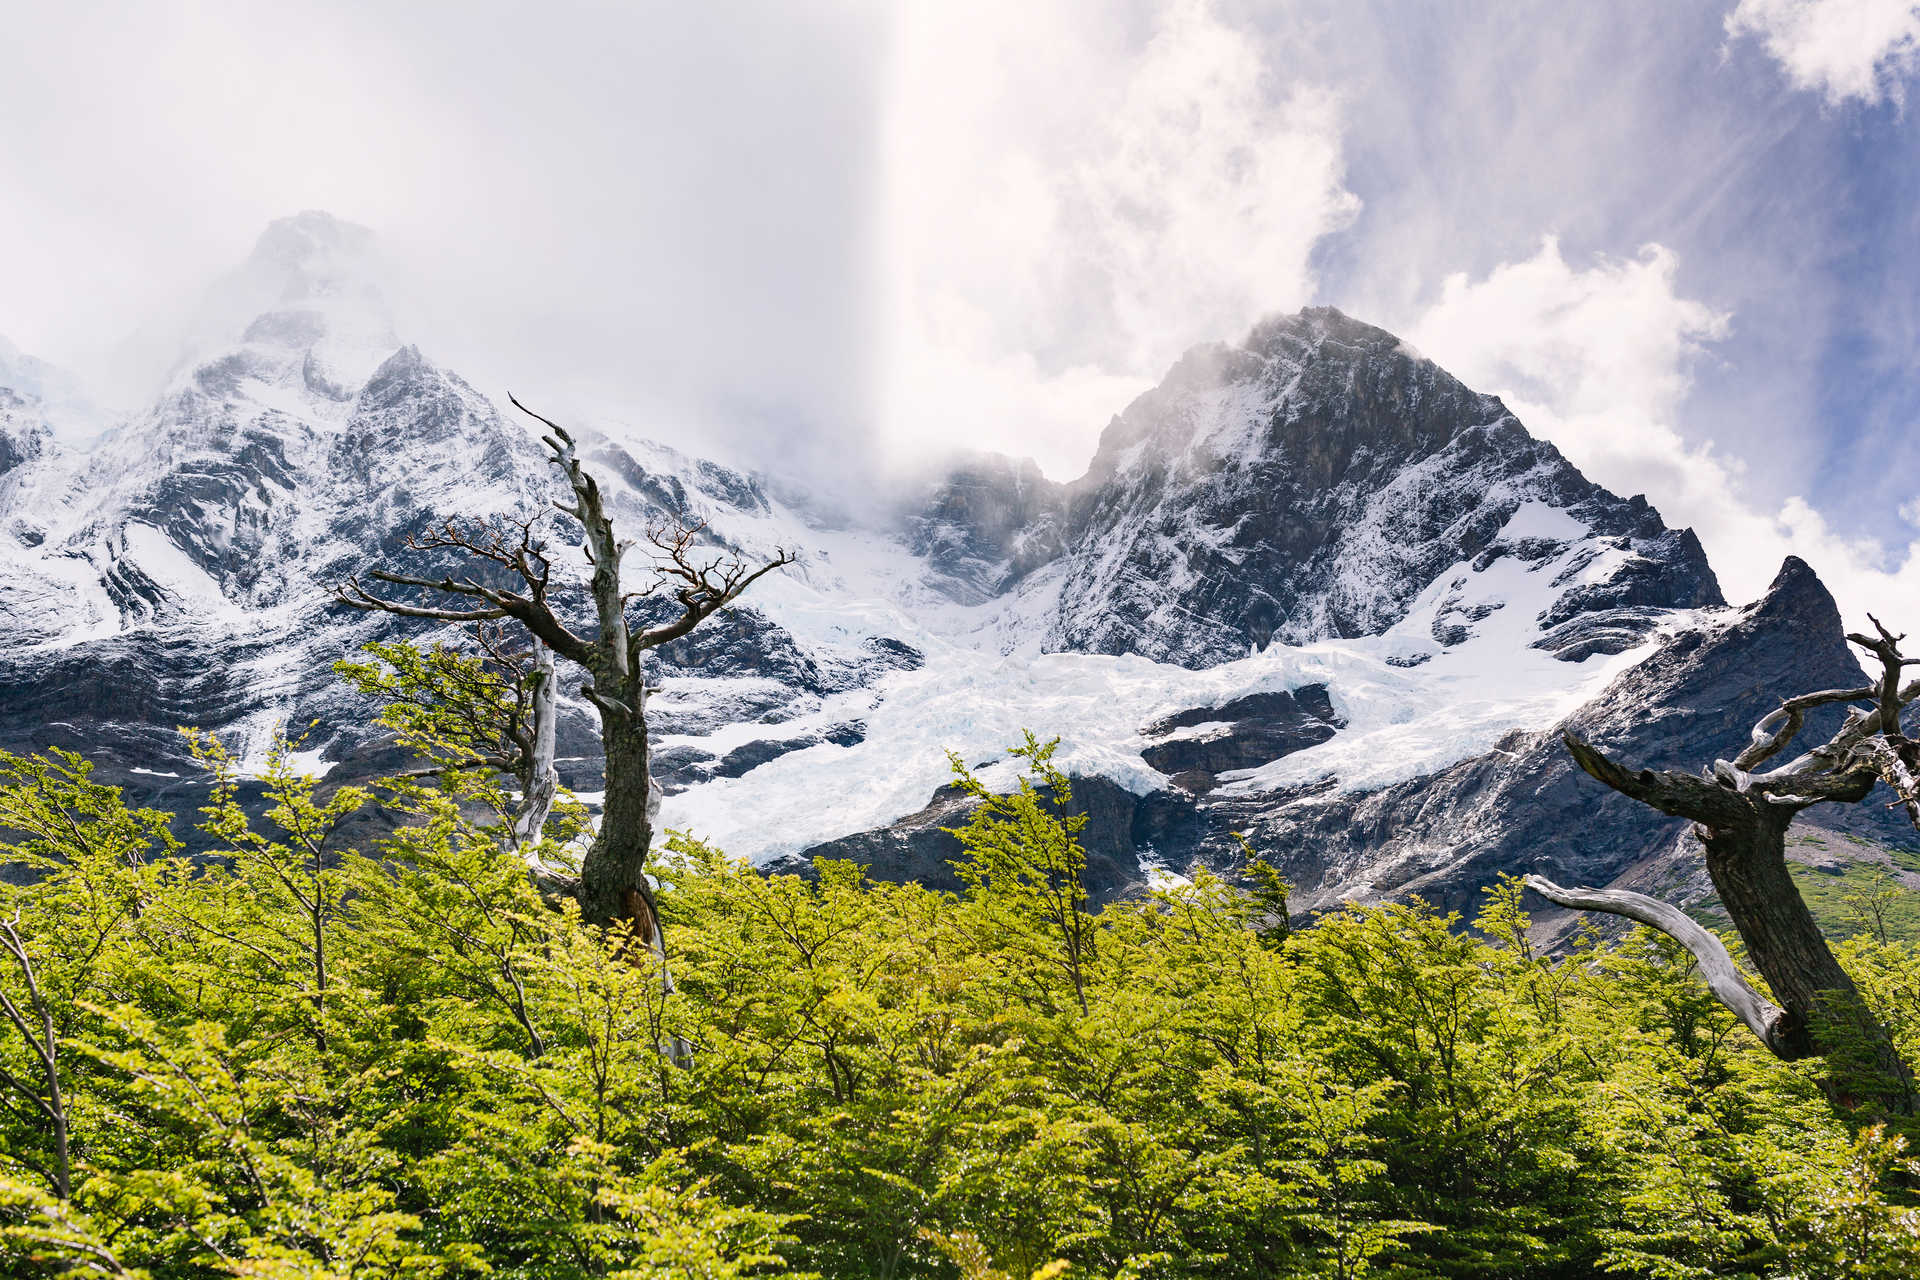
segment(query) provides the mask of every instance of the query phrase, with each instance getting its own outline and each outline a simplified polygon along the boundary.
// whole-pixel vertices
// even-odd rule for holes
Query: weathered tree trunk
[[[644,715],[627,715],[619,706],[602,703],[602,735],[606,764],[606,794],[599,828],[582,868],[580,892],[583,920],[609,928],[624,925],[628,932],[622,948],[643,948],[658,969],[661,991],[671,993],[675,988],[667,957],[664,927],[646,871],[664,792],[650,772],[650,749]],[[683,1065],[691,1058],[692,1046],[676,1034],[659,1044],[660,1051],[673,1063]],[[644,688],[635,693],[636,700],[645,698]],[[638,961],[636,950],[628,954]]]
[[[1798,726],[1771,732],[1771,715],[1755,732],[1755,744],[1735,762],[1716,761],[1709,777],[1626,767],[1577,737],[1564,738],[1580,769],[1622,794],[1669,815],[1692,819],[1704,845],[1709,876],[1750,957],[1779,1004],[1771,1005],[1745,985],[1714,938],[1660,915],[1666,904],[1624,891],[1563,889],[1538,877],[1528,877],[1529,887],[1565,907],[1613,912],[1660,928],[1689,948],[1715,991],[1777,1055],[1787,1060],[1822,1055],[1832,1065],[1834,1097],[1850,1107],[1911,1113],[1915,1102],[1910,1070],[1832,952],[1792,878],[1785,857],[1784,836],[1796,814],[1819,801],[1859,802],[1874,785],[1874,774],[1859,767],[1832,769],[1818,756],[1814,764],[1761,776],[1748,771],[1778,751]],[[1858,715],[1834,739],[1844,745],[1876,725]],[[1810,704],[1848,697],[1855,691],[1827,691],[1797,700]]]
[[[1850,1109],[1911,1114],[1916,1102],[1911,1071],[1886,1029],[1868,1008],[1856,985],[1838,961],[1793,881],[1785,859],[1784,840],[1791,813],[1755,813],[1753,822],[1733,829],[1701,830],[1709,875],[1752,961],[1785,1011],[1772,1046],[1783,1059],[1820,1055],[1828,1060],[1834,1099]]]
[[[558,789],[558,774],[555,764],[557,717],[557,682],[553,649],[536,637],[533,642],[534,669],[531,678],[531,749],[528,755],[521,802],[512,822],[513,839],[522,847],[539,841]]]
[[[1854,982],[1839,964],[1792,879],[1785,857],[1784,837],[1792,818],[1791,812],[1760,812],[1757,804],[1747,821],[1718,828],[1696,827],[1706,849],[1706,870],[1754,965],[1787,1015],[1780,1027],[1775,1049],[1783,1058],[1797,1058],[1830,1051],[1821,1027],[1822,1019],[1859,1008],[1860,998]]]
[[[624,919],[633,921],[636,933],[651,946],[659,928],[646,871],[653,833],[649,739],[644,717],[632,715],[623,707],[601,703],[601,727],[605,766],[605,797],[598,832],[582,865],[581,900],[583,917],[590,923],[607,926]]]

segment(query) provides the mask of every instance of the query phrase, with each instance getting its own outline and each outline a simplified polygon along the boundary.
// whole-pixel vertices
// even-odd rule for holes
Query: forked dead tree
[[[659,949],[662,939],[646,871],[657,807],[651,778],[644,654],[686,635],[762,577],[795,558],[784,550],[755,567],[731,556],[703,556],[697,546],[703,524],[674,517],[655,524],[645,536],[654,554],[651,580],[638,591],[624,587],[622,560],[637,543],[618,539],[599,484],[581,464],[572,435],[510,397],[513,404],[549,430],[543,438],[574,499],[554,506],[580,525],[591,570],[589,590],[595,617],[586,635],[574,629],[555,609],[552,564],[534,521],[468,525],[453,521],[407,540],[408,547],[427,552],[456,552],[487,566],[487,573],[431,578],[377,569],[367,575],[374,583],[417,591],[424,599],[418,604],[376,594],[356,578],[341,588],[341,598],[355,607],[458,624],[511,618],[524,626],[541,646],[587,671],[582,693],[598,711],[607,789],[599,828],[582,866],[579,894],[584,919],[607,927],[623,921],[647,944]],[[669,596],[679,607],[678,615],[656,625],[629,621],[629,606],[644,597]],[[548,714],[543,731],[550,755],[552,718]],[[433,603],[434,597],[461,599],[461,604]]]
[[[384,645],[368,646],[378,663],[342,662],[336,668],[363,693],[386,701],[390,726],[430,763],[398,773],[398,777],[419,778],[480,767],[511,779],[518,789],[513,809],[506,813],[505,837],[510,847],[523,850],[539,841],[557,794],[558,776],[555,765],[556,679],[553,651],[542,642],[518,643],[520,627],[485,621],[473,627],[475,656],[437,646],[424,655],[409,655]]]
[[[1535,874],[1526,885],[1560,906],[1623,916],[1670,934],[1693,954],[1714,993],[1775,1053],[1785,1059],[1856,1052],[1863,1046],[1898,1082],[1896,1103],[1911,1108],[1909,1077],[1882,1031],[1869,1018],[1853,981],[1837,961],[1791,877],[1785,858],[1785,835],[1796,814],[1822,802],[1859,803],[1883,780],[1912,819],[1920,824],[1920,745],[1903,734],[1900,714],[1920,693],[1920,680],[1901,685],[1902,669],[1920,660],[1901,657],[1898,637],[1873,619],[1877,635],[1849,634],[1849,639],[1875,657],[1878,679],[1861,687],[1813,692],[1788,699],[1755,726],[1749,745],[1731,761],[1717,760],[1702,774],[1630,768],[1571,734],[1565,743],[1581,769],[1600,782],[1665,814],[1691,819],[1703,844],[1709,876],[1752,961],[1773,994],[1769,1000],[1743,978],[1719,940],[1676,908],[1649,896],[1624,890],[1564,888]],[[1766,767],[1791,745],[1814,707],[1852,703],[1842,727],[1825,742],[1770,768]]]

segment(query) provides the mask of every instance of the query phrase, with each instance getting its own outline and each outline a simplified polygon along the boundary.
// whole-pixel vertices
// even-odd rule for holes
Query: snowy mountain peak
[[[209,368],[224,390],[237,377],[283,386],[318,402],[345,403],[399,345],[383,281],[386,273],[372,231],[322,212],[310,211],[270,223],[246,260],[209,288],[175,345],[173,385],[206,380]]]
[[[369,228],[340,219],[325,211],[311,210],[272,221],[259,237],[248,260],[249,268],[282,273],[291,294],[284,300],[296,301],[303,296],[327,292],[330,286],[359,272],[375,248],[375,235]]]
[[[1723,604],[1717,582],[1691,532],[1669,530],[1644,500],[1624,500],[1587,481],[1552,445],[1531,436],[1497,398],[1472,391],[1388,333],[1325,307],[1265,320],[1241,343],[1197,346],[1108,425],[1086,475],[1064,487],[1035,486],[1012,463],[960,467],[919,519],[919,546],[956,584],[954,599],[1017,585],[1026,617],[1045,617],[1046,650],[1140,654],[1194,668],[1230,662],[1268,646],[1382,635],[1400,625],[1444,577],[1464,592],[1502,557],[1554,571],[1528,590],[1535,642],[1570,661],[1637,646],[1656,610]],[[1471,633],[1474,611],[1495,606],[1448,595],[1437,601],[1430,647],[1455,645]]]

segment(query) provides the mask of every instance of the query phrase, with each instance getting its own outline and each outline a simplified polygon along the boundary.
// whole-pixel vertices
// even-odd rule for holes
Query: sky
[[[1912,0],[1613,0],[1605,6],[1506,0],[710,0],[706,3],[68,1],[9,13],[0,76],[0,336],[134,396],[125,361],[236,261],[271,218],[318,207],[376,230],[404,336],[478,383],[728,459],[854,486],[967,447],[1030,455],[1059,480],[1082,471],[1106,422],[1195,342],[1239,339],[1260,315],[1324,303],[1390,329],[1478,389],[1495,392],[1595,480],[1698,530],[1731,598],[1756,596],[1788,553],[1809,559],[1857,621],[1867,608],[1920,617],[1920,355],[1920,4]]]

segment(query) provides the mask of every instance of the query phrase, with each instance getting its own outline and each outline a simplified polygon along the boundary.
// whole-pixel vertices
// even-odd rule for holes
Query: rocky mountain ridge
[[[1668,875],[1686,859],[1676,830],[1574,776],[1556,738],[1568,726],[1652,764],[1699,764],[1731,752],[1780,696],[1856,674],[1832,602],[1809,568],[1791,561],[1762,602],[1730,609],[1693,534],[1591,483],[1491,397],[1473,392],[1384,332],[1323,307],[1263,322],[1242,344],[1199,347],[1109,424],[1086,476],[1058,485],[1023,461],[964,458],[925,492],[852,528],[815,519],[762,479],[655,446],[581,432],[621,526],[637,532],[664,510],[703,520],[720,546],[749,558],[797,547],[802,561],[660,656],[658,767],[670,791],[666,819],[769,866],[824,853],[862,859],[881,873],[943,881],[958,802],[945,784],[947,748],[1009,785],[1002,749],[1026,727],[1061,736],[1104,894],[1201,860],[1230,865],[1244,830],[1295,879],[1303,906],[1412,893],[1464,907],[1496,871],[1542,870],[1568,882]],[[579,570],[538,442],[491,399],[393,334],[358,230],[305,214],[272,227],[240,274],[222,286],[225,343],[199,344],[150,407],[95,443],[75,448],[44,431],[31,388],[0,391],[0,746],[82,748],[139,798],[189,812],[201,786],[173,728],[187,722],[223,732],[256,761],[278,725],[319,721],[301,759],[350,779],[392,762],[329,665],[367,640],[409,628],[338,607],[330,588],[374,563],[426,569],[403,535],[433,522],[547,513],[558,563]],[[592,801],[598,782],[590,715],[571,684],[563,701],[563,779]]]
[[[1061,583],[1045,646],[1062,651],[1136,653],[1189,666],[1210,666],[1265,647],[1373,635],[1399,622],[1420,592],[1450,565],[1489,553],[1523,503],[1543,503],[1598,540],[1582,571],[1613,550],[1613,564],[1552,603],[1543,644],[1570,658],[1623,651],[1649,632],[1655,611],[1725,604],[1701,546],[1690,530],[1669,530],[1642,497],[1621,500],[1582,477],[1551,444],[1534,439],[1496,397],[1476,394],[1385,332],[1325,307],[1258,325],[1244,344],[1198,347],[1106,427],[1086,475],[1066,485],[1052,484],[1031,466],[1000,458],[970,459],[955,470],[912,524],[914,548],[983,597],[1014,588],[1049,568]],[[1436,644],[1456,643],[1476,619],[1462,613],[1436,625]],[[1557,531],[1543,528],[1528,546],[1503,546],[1501,554],[1546,553]]]

